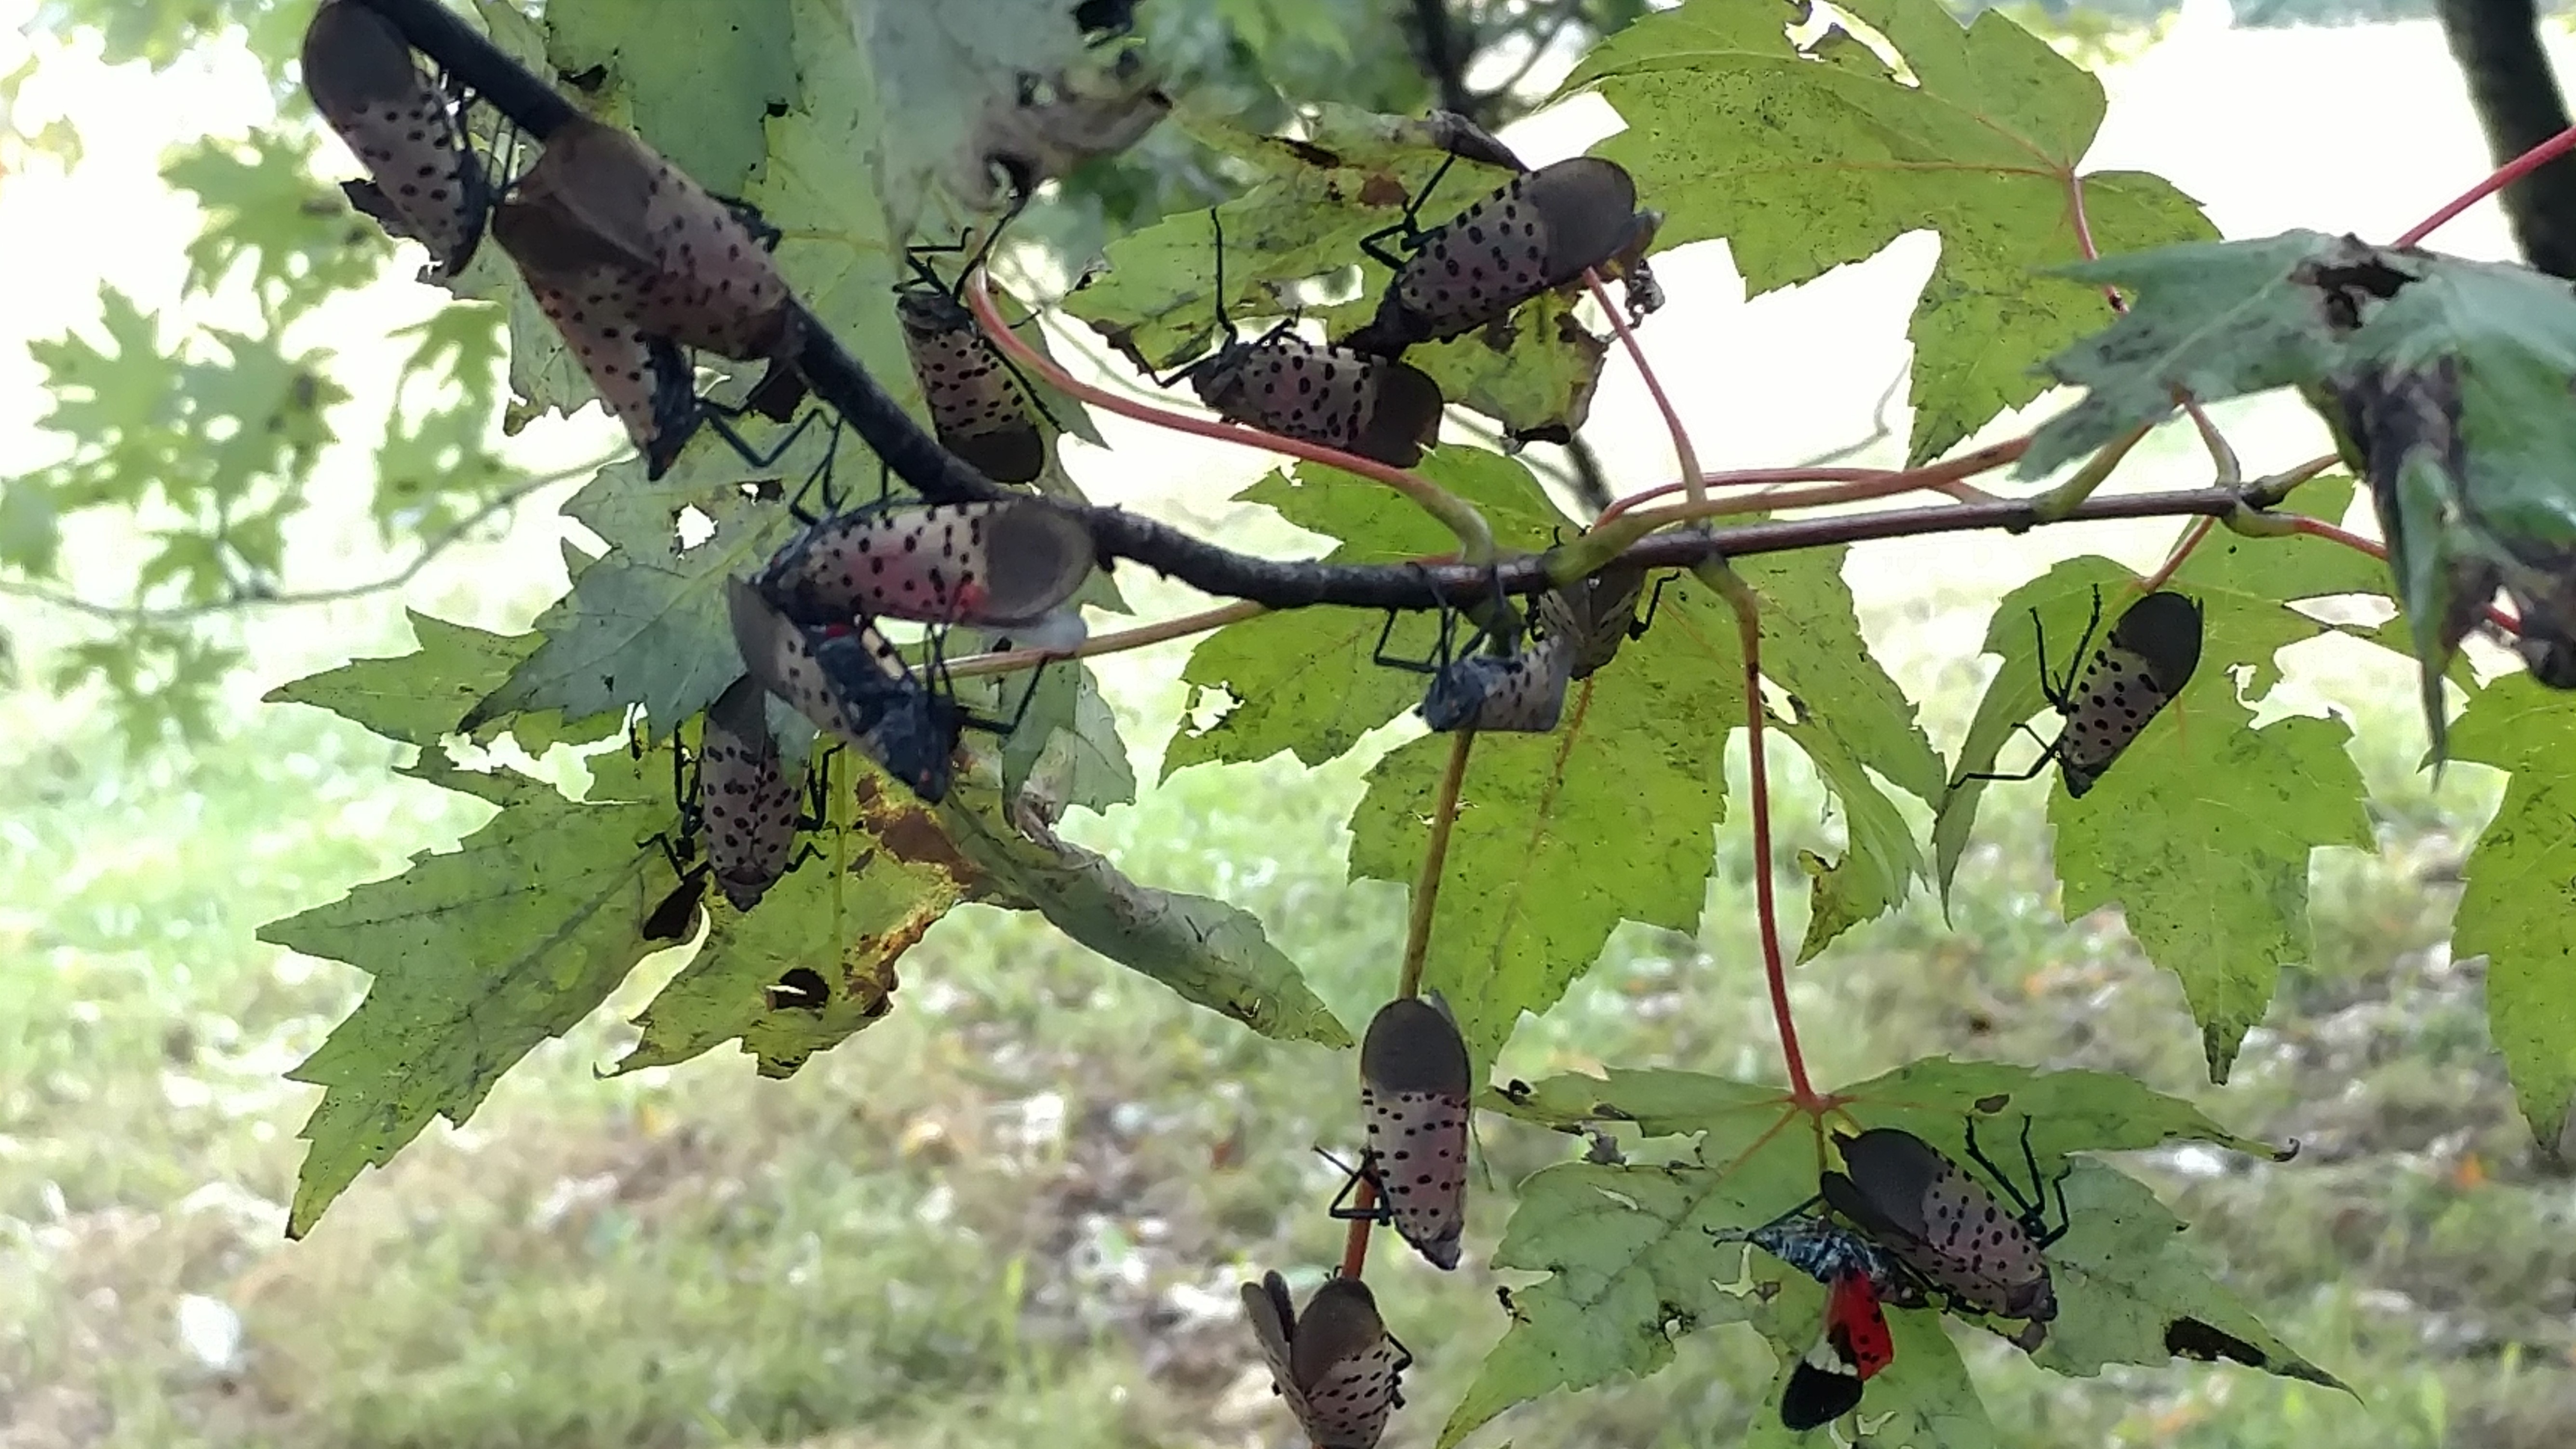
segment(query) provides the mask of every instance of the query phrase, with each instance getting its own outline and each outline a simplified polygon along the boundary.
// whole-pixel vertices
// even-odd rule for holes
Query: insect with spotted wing
[[[2041,741],[2041,755],[2019,773],[1968,772],[1960,780],[2032,780],[2053,761],[2059,765],[2070,797],[2082,798],[2194,675],[2202,648],[2203,610],[2198,601],[2165,589],[2144,595],[2121,614],[2101,648],[2086,656],[2101,621],[2101,598],[2096,588],[2089,622],[2061,684],[2049,678],[2044,628],[2035,610],[2032,617],[2039,650],[2042,694],[2065,722],[2055,741]]]

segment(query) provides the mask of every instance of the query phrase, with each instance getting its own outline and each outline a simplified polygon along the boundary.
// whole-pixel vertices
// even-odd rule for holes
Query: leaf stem
[[[1814,1092],[1804,1062],[1786,982],[1786,966],[1780,943],[1772,862],[1772,833],[1764,729],[1766,710],[1761,689],[1759,597],[1740,577],[1721,563],[1713,560],[1699,564],[1693,572],[1725,598],[1736,617],[1743,659],[1754,859],[1753,867],[1758,923],[1770,1000],[1795,1107],[1816,1115],[1832,1105]]]
[[[2576,127],[2571,127],[2515,158],[2399,236],[2393,245],[2400,248],[2416,247],[2429,235],[2479,201],[2576,148]]]
[[[2386,547],[2377,541],[2352,533],[2322,519],[2306,515],[2282,514],[2274,516],[2288,523],[2292,531],[2343,545],[2385,562],[2389,556]],[[2521,631],[2520,619],[2489,602],[2482,610],[2490,623],[2501,630],[2518,636]]]
[[[1267,606],[1247,601],[1236,602],[1086,639],[1082,644],[1066,650],[1022,649],[980,654],[945,663],[946,674],[959,678],[1001,674],[1062,660],[1093,657],[1140,648],[1189,636],[1247,620],[1268,612]]]
[[[1451,752],[1436,793],[1422,867],[1413,892],[1397,991],[1399,998],[1418,997],[1445,863],[1474,737],[1472,729],[1454,733]],[[1364,1271],[1372,1224],[1371,1219],[1362,1215],[1352,1220],[1347,1231],[1341,1276],[1357,1279]],[[1354,1189],[1354,1208],[1363,1215],[1377,1202],[1374,1184],[1364,1177]]]
[[[1601,306],[1615,333],[1635,365],[1644,384],[1662,416],[1671,438],[1682,484],[1693,506],[1703,502],[1700,466],[1687,429],[1628,322],[1622,307],[1614,303],[1597,270],[1587,270],[1584,276],[1593,298]]]
[[[1243,424],[1193,417],[1115,394],[1079,380],[1025,342],[1004,322],[992,300],[984,271],[980,267],[966,280],[965,295],[986,337],[1015,364],[1046,379],[1051,386],[1082,401],[1149,425],[1291,456],[1332,467],[1389,485],[1416,503],[1459,538],[1461,559],[1472,564],[1490,562],[1496,555],[1490,526],[1474,506],[1410,471],[1317,444],[1264,432]]]

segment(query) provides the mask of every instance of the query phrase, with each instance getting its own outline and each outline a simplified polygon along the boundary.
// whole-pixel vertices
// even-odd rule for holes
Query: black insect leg
[[[1666,586],[1677,578],[1678,574],[1666,573],[1658,578],[1648,598],[1647,606],[1643,613],[1629,624],[1626,631],[1627,637],[1632,641],[1643,637],[1653,622]]]
[[[2029,1140],[2033,1119],[2026,1113],[2020,1143],[2031,1185],[2031,1193],[2026,1196],[2014,1180],[1984,1153],[1977,1142],[1974,1117],[1967,1118],[1965,1140],[1968,1157],[1986,1172],[2016,1208],[2015,1216],[2037,1246],[2044,1248],[2065,1235],[2069,1224],[2063,1196],[2063,1181],[2071,1172],[2071,1163],[2055,1181],[2058,1199],[2058,1221],[2052,1229],[2045,1212],[2051,1182],[2043,1177]]]
[[[1420,211],[1457,158],[1457,152],[1447,153],[1420,191],[1409,199],[1402,215],[1396,223],[1360,238],[1359,246],[1366,255],[1393,271],[1401,271],[1407,260],[1387,250],[1382,244],[1390,238],[1397,239],[1407,253],[1418,251],[1423,243],[1423,234],[1419,224]]]
[[[1328,1218],[1344,1221],[1364,1221],[1383,1226],[1393,1223],[1393,1210],[1386,1198],[1373,1151],[1364,1153],[1358,1167],[1348,1166],[1318,1146],[1315,1151],[1347,1176],[1343,1186],[1327,1208]],[[1344,1206],[1362,1181],[1367,1181],[1378,1196],[1367,1209]]]
[[[2099,586],[2092,589],[2091,611],[2086,629],[2067,665],[2063,684],[2055,683],[2050,677],[2044,627],[2036,609],[2032,610],[2041,690],[2045,699],[2061,715],[2072,714],[2073,708],[2072,697],[2075,685],[2083,672],[2087,650],[2101,620],[2101,602]]]
[[[1434,583],[1431,588],[1439,608],[1439,634],[1434,654],[1429,660],[1416,660],[1393,657],[1386,652],[1392,633],[1401,611],[1390,609],[1371,658],[1373,664],[1412,673],[1435,674],[1447,666],[1456,655],[1452,647],[1457,614]],[[1484,642],[1485,634],[1480,628],[1469,640],[1463,653],[1472,653]]]
[[[2028,768],[2019,772],[1976,771],[1964,773],[1951,783],[1953,788],[1970,781],[2011,782],[2032,780],[2060,758],[2058,743],[2043,739],[2025,721],[2015,727],[2019,732],[2029,734],[2040,746],[2041,752]]]

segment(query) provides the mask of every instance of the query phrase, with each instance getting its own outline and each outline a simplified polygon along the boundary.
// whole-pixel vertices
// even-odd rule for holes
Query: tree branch
[[[1481,592],[1492,575],[1487,566],[1465,563],[1372,565],[1270,560],[1235,552],[1123,509],[1059,504],[1088,526],[1104,566],[1126,559],[1219,597],[1247,600],[1276,609],[1329,605],[1375,609],[1429,610]],[[941,447],[799,303],[804,338],[797,361],[814,393],[835,408],[862,440],[918,493],[936,503],[1026,498],[992,481]],[[1853,542],[1992,528],[2021,532],[2041,522],[2034,501],[1997,500],[1813,519],[1766,521],[1732,528],[1657,535],[1638,542],[1625,556],[1648,567],[1686,567],[1705,560]],[[543,137],[575,114],[569,103],[434,0],[357,0],[384,15],[423,54],[469,86],[531,136]],[[2245,504],[2240,489],[2206,488],[2086,499],[2064,521],[2229,514]],[[1502,588],[1528,595],[1551,587],[1547,556],[1524,556],[1499,563]]]

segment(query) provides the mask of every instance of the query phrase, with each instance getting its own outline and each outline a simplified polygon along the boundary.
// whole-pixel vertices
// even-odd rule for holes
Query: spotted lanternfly
[[[1362,1043],[1360,1104],[1368,1142],[1360,1171],[1377,1187],[1378,1203],[1367,1215],[1390,1224],[1432,1264],[1447,1271],[1459,1263],[1467,1181],[1469,1109],[1473,1090],[1470,1060],[1461,1035],[1444,1002],[1435,993],[1427,998],[1397,998],[1379,1009]],[[1351,1215],[1337,1206],[1335,1216]]]
[[[1450,156],[1396,224],[1362,240],[1366,254],[1395,272],[1373,320],[1343,340],[1343,346],[1391,358],[1413,344],[1457,337],[1509,314],[1525,302],[1578,280],[1586,271],[1637,248],[1639,236],[1654,227],[1653,214],[1637,212],[1634,180],[1622,167],[1600,158],[1576,157],[1517,176],[1443,225],[1424,232],[1418,225],[1418,210],[1456,157]],[[1398,257],[1381,244],[1394,237],[1410,256]]]
[[[1012,484],[1033,482],[1047,466],[1046,441],[1025,385],[984,334],[955,287],[942,283],[916,251],[910,258],[915,276],[897,287],[897,314],[908,357],[941,445],[996,482]],[[976,264],[971,262],[960,273],[960,285]],[[998,229],[986,237],[987,250]]]
[[[1915,1135],[1896,1128],[1878,1128],[1834,1139],[1849,1173],[1823,1172],[1819,1184],[1825,1204],[1871,1237],[1915,1275],[1968,1311],[2025,1321],[2028,1326],[2015,1341],[2027,1350],[2038,1347],[2058,1310],[2044,1250],[2066,1233],[2063,1173],[2052,1184],[2043,1179],[2029,1144],[2029,1118],[2025,1118],[2021,1144],[2033,1186],[2029,1198],[1978,1149],[1973,1118],[1969,1120],[1966,1142],[1970,1159],[1985,1169],[2012,1202],[2011,1211],[1955,1163]],[[2057,1190],[2057,1222],[2048,1223],[2044,1200],[2050,1185]]]
[[[1275,1386],[1316,1449],[1375,1449],[1392,1409],[1401,1407],[1400,1376],[1413,1360],[1402,1344],[1386,1331],[1369,1289],[1360,1280],[1336,1277],[1325,1282],[1308,1301],[1302,1315],[1295,1311],[1285,1282],[1277,1272],[1267,1272],[1259,1283],[1244,1282],[1240,1293]]]
[[[801,819],[799,790],[782,772],[779,750],[765,720],[765,691],[747,675],[726,689],[710,707],[703,721],[696,763],[695,802],[716,884],[736,910],[749,911],[792,866],[791,856]]]
[[[1850,1271],[1835,1277],[1829,1285],[1823,1333],[1816,1345],[1793,1368],[1782,1397],[1780,1411],[1784,1427],[1801,1432],[1824,1425],[1855,1409],[1862,1399],[1865,1382],[1893,1361],[1894,1343],[1878,1297],[1867,1275]]]
[[[490,203],[490,180],[440,89],[420,67],[400,32],[370,6],[327,0],[316,11],[302,43],[303,81],[320,112],[374,177],[373,183],[351,182],[344,187],[353,203],[386,224],[388,231],[420,240],[435,259],[435,276],[451,278],[463,271],[478,245]]]
[[[1158,386],[1171,386],[1186,378],[1205,405],[1230,421],[1408,469],[1420,461],[1424,447],[1436,441],[1444,400],[1429,376],[1394,359],[1366,356],[1349,348],[1311,341],[1293,334],[1293,317],[1251,341],[1243,341],[1224,309],[1223,238],[1216,211],[1209,215],[1216,248],[1216,322],[1222,341],[1215,351],[1170,376],[1154,378]]]
[[[1866,1278],[1880,1302],[1901,1307],[1922,1307],[1927,1301],[1921,1282],[1900,1262],[1865,1235],[1832,1218],[1811,1213],[1812,1201],[1755,1230],[1712,1229],[1709,1236],[1720,1242],[1747,1241],[1783,1263],[1829,1286],[1840,1276],[1856,1272]]]
[[[646,336],[599,291],[579,295],[548,284],[522,265],[520,269],[542,313],[552,322],[606,406],[647,460],[648,477],[659,478],[675,461],[701,419],[692,371],[684,356],[667,341]]]
[[[1571,635],[1554,635],[1504,654],[1472,654],[1439,667],[1419,709],[1427,725],[1437,733],[1463,730],[1545,733],[1553,730],[1560,719],[1576,647]]]
[[[1405,363],[1303,338],[1288,331],[1287,323],[1247,343],[1229,336],[1219,351],[1189,368],[1190,381],[1202,402],[1222,417],[1270,433],[1319,444],[1402,468],[1413,467],[1436,437],[1445,401],[1429,376]]]
[[[2057,761],[2069,796],[2081,799],[2193,675],[2202,649],[2203,613],[2200,603],[2176,592],[2162,590],[2142,596],[2123,613],[2101,648],[2085,656],[2100,622],[2100,594],[2095,590],[2091,617],[2062,685],[2048,679],[2044,630],[2034,610],[2033,620],[2040,651],[2042,693],[2066,722],[2055,742],[2042,742],[2042,752],[2029,769],[2017,774],[1969,772],[1961,780],[2027,780]]]
[[[734,579],[728,583],[728,605],[737,644],[750,677],[828,732],[852,744],[931,804],[943,799],[953,777],[953,756],[968,715],[952,697],[919,681],[894,646],[872,626],[847,624],[817,628],[800,627],[766,601],[748,580]]]
[[[631,134],[589,118],[574,118],[549,135],[540,158],[495,211],[493,230],[532,281],[585,300],[679,346],[747,361],[788,351],[793,325],[792,297],[768,252],[740,216]]]
[[[1647,571],[1643,566],[1617,562],[1567,588],[1541,594],[1534,603],[1541,632],[1570,638],[1573,654],[1570,678],[1580,682],[1611,661],[1626,641],[1643,636],[1652,619],[1653,607],[1650,603],[1645,619],[1637,615]]]
[[[1098,555],[1090,533],[1076,518],[1042,500],[1017,499],[987,503],[871,508],[824,517],[781,549],[755,583],[791,619],[810,628],[860,616],[1005,627],[1033,624],[1062,605],[1090,575]]]

